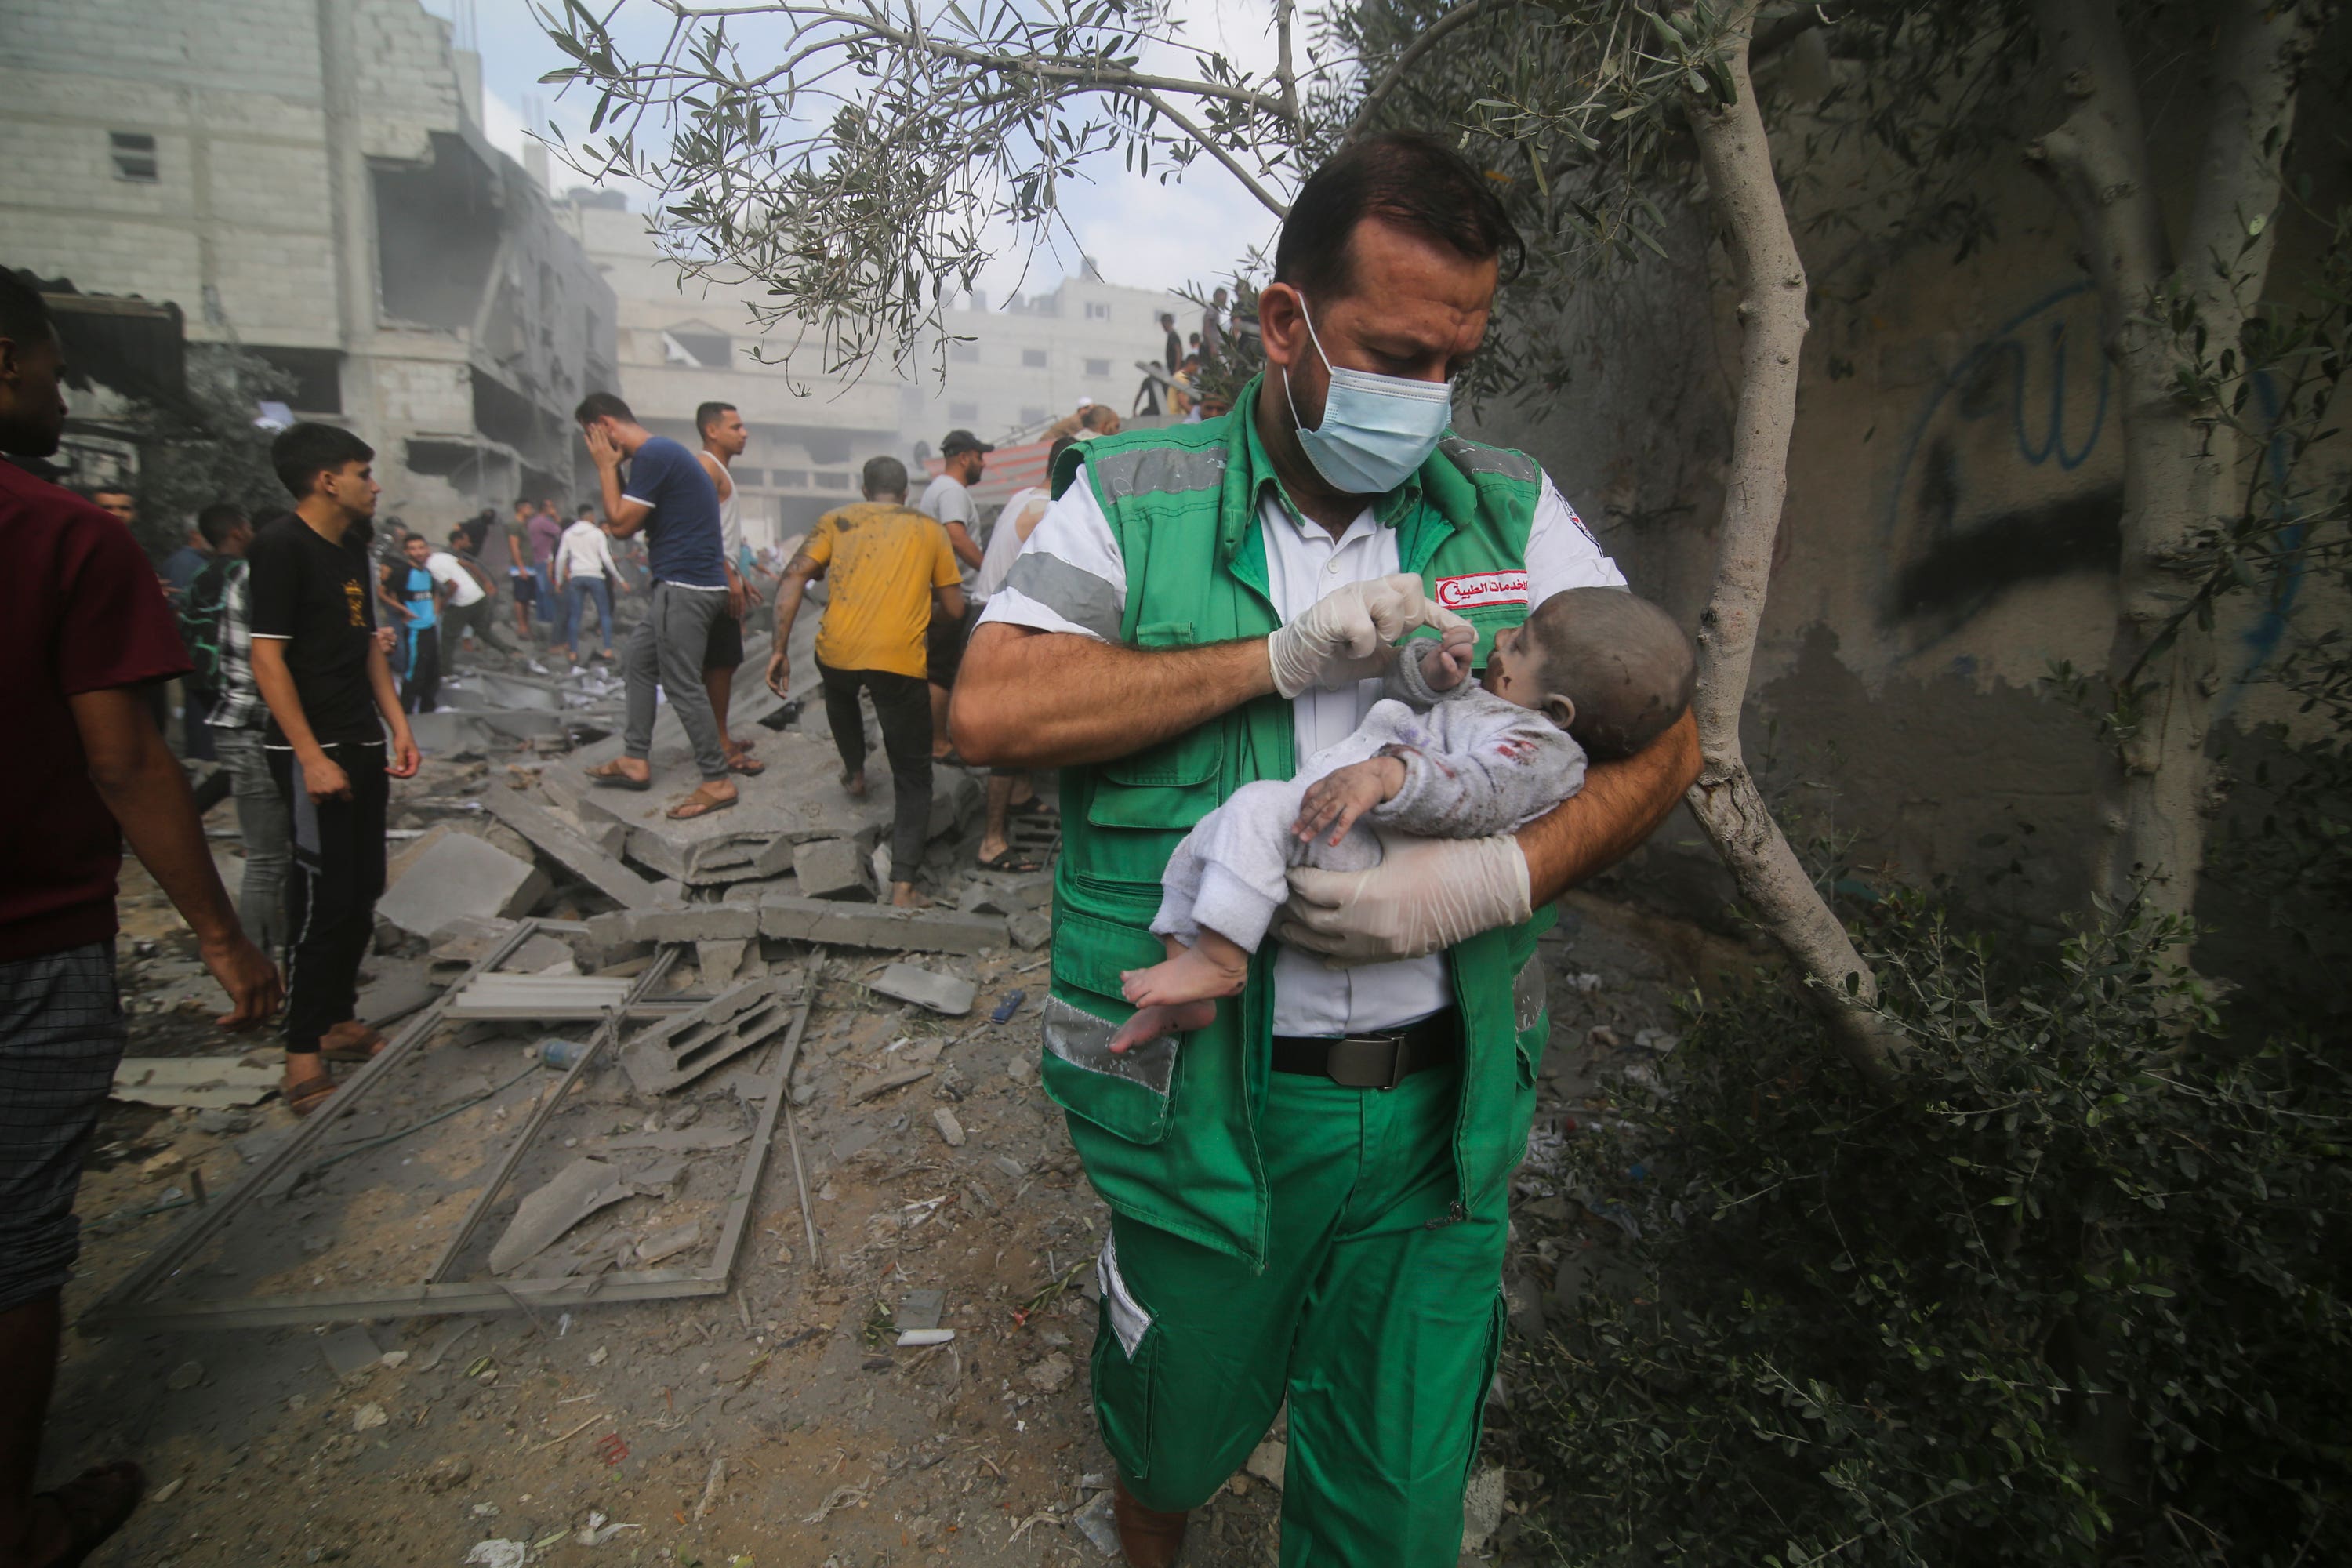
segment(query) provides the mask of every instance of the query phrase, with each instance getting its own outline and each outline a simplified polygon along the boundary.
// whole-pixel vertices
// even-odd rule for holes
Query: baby
[[[1549,811],[1582,787],[1588,757],[1605,761],[1634,753],[1679,718],[1690,700],[1696,667],[1690,641],[1664,610],[1619,589],[1568,590],[1546,599],[1522,626],[1496,634],[1481,681],[1467,680],[1475,634],[1465,626],[1405,645],[1384,682],[1385,694],[1349,737],[1314,755],[1292,780],[1249,783],[1199,822],[1177,847],[1163,876],[1163,900],[1151,929],[1165,941],[1166,962],[1123,973],[1125,997],[1139,1009],[1110,1042],[1113,1051],[1212,1022],[1215,999],[1241,992],[1248,961],[1288,893],[1286,869],[1301,861],[1335,871],[1370,868],[1382,858],[1379,840],[1365,823],[1419,837],[1465,838],[1505,833]]]

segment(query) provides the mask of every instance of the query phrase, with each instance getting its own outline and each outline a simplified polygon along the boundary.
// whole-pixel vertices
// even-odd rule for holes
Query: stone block
[[[702,987],[707,990],[719,990],[732,984],[742,972],[750,942],[736,939],[732,941],[702,941],[697,942],[697,955]]]
[[[972,953],[1006,944],[1005,921],[999,918],[932,910],[906,910],[795,897],[773,896],[759,906],[760,933],[771,938],[887,951]]]
[[[428,937],[465,915],[513,919],[528,915],[552,888],[545,873],[483,840],[453,832],[436,840],[408,864],[404,876],[379,901],[376,911],[383,919],[415,935]]]
[[[871,900],[875,895],[874,886],[868,879],[865,858],[855,841],[844,839],[825,839],[801,844],[793,850],[793,868],[801,896],[813,899]]]
[[[1046,946],[1052,939],[1052,921],[1049,914],[1042,910],[1028,910],[1011,918],[1007,922],[1007,931],[1012,942],[1024,950],[1033,951]]]
[[[622,1055],[622,1064],[639,1093],[668,1093],[759,1044],[788,1026],[798,1006],[798,986],[779,986],[762,978],[738,984],[706,1005],[659,1025],[633,1040]]]
[[[971,981],[899,962],[887,966],[880,974],[866,982],[870,989],[882,995],[911,1003],[945,1016],[961,1017],[971,1011],[977,991]]]

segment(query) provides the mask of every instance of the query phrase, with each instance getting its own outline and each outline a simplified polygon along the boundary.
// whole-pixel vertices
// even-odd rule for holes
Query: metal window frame
[[[656,1268],[610,1271],[597,1276],[451,1281],[442,1279],[520,1163],[524,1153],[586,1068],[619,1034],[623,1008],[611,1011],[584,1052],[513,1137],[425,1280],[412,1285],[352,1289],[194,1303],[157,1302],[152,1295],[202,1246],[322,1140],[328,1126],[354,1112],[369,1091],[432,1033],[457,992],[542,931],[583,929],[562,922],[525,920],[370,1060],[288,1141],[215,1202],[197,1211],[78,1321],[85,1328],[233,1329],[463,1313],[535,1312],[537,1308],[717,1296],[728,1293],[779,1116],[784,1114],[789,1080],[819,988],[822,953],[813,955],[804,975],[801,1000],[767,1080],[767,1098],[721,1226],[711,1263],[701,1269]],[[669,967],[681,949],[668,946],[632,991],[632,1002]]]

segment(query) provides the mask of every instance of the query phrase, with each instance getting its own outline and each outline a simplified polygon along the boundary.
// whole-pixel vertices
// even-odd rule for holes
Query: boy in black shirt
[[[297,502],[296,513],[261,529],[249,546],[252,675],[270,713],[265,742],[273,774],[293,816],[295,867],[288,889],[287,1100],[293,1110],[306,1115],[333,1089],[320,1054],[359,1060],[383,1047],[382,1037],[355,1020],[357,970],[373,931],[373,908],[384,885],[387,777],[413,777],[420,761],[375,626],[372,574],[366,546],[379,489],[371,476],[373,450],[347,430],[305,422],[285,431],[272,443],[272,466]]]

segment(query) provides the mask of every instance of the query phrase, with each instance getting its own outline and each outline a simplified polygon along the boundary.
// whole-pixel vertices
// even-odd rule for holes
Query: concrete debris
[[[450,833],[433,842],[376,904],[379,917],[416,936],[430,937],[457,918],[467,915],[515,918],[529,914],[552,888],[548,876],[484,840],[466,834]]]
[[[1507,1476],[1502,1466],[1486,1464],[1475,1472],[1466,1485],[1464,1497],[1465,1523],[1461,1549],[1465,1554],[1481,1548],[1500,1526],[1504,1511]]]
[[[627,908],[651,908],[661,900],[655,885],[617,860],[604,846],[522,792],[494,786],[481,796],[485,806],[561,867]]]
[[[935,1109],[931,1115],[932,1123],[944,1142],[951,1148],[960,1148],[966,1142],[966,1132],[950,1108],[942,1106]]]
[[[425,1489],[432,1493],[444,1493],[464,1483],[471,1478],[473,1471],[472,1460],[463,1456],[444,1456],[429,1467],[423,1479]]]
[[[245,1066],[232,1058],[124,1058],[118,1064],[110,1095],[115,1100],[174,1108],[221,1110],[255,1105],[278,1089],[279,1072],[276,1068]]]
[[[944,1311],[945,1292],[938,1289],[918,1289],[905,1292],[893,1313],[892,1321],[901,1330],[929,1330],[938,1328]]]
[[[387,1425],[389,1418],[380,1403],[370,1402],[361,1405],[354,1411],[352,1428],[354,1433],[365,1432]]]
[[[848,1103],[858,1104],[929,1077],[934,1069],[929,1066],[910,1066],[871,1074],[862,1079],[849,1089]]]
[[[748,952],[752,944],[744,941],[708,941],[697,942],[698,964],[704,988],[719,989],[733,984],[743,972]]]
[[[433,964],[468,967],[485,958],[513,932],[520,922],[509,920],[468,915],[457,918],[432,934],[428,960]]]
[[[166,1387],[173,1391],[179,1392],[195,1388],[205,1381],[205,1370],[200,1363],[191,1360],[179,1364],[166,1378]]]
[[[577,973],[573,952],[568,944],[542,932],[536,932],[530,937],[500,963],[495,973],[534,975]]]
[[[324,1336],[320,1342],[321,1353],[339,1380],[349,1382],[370,1373],[380,1364],[382,1351],[363,1328],[352,1327]]]
[[[231,1108],[200,1110],[193,1121],[196,1130],[210,1135],[226,1137],[247,1132],[253,1126],[254,1115],[250,1110]]]
[[[1073,1364],[1066,1354],[1055,1352],[1026,1369],[1023,1375],[1030,1386],[1044,1394],[1055,1394],[1068,1384],[1073,1374]]]
[[[622,1064],[640,1094],[669,1093],[788,1027],[798,1004],[798,986],[783,991],[764,978],[738,984],[707,1005],[663,1023],[635,1038],[622,1054]]]
[[[884,906],[865,906],[798,897],[774,896],[763,900],[758,908],[760,933],[765,937],[877,950],[970,954],[1006,944],[1005,923],[1002,919],[933,910],[903,910]]]
[[[1016,1053],[1007,1061],[1007,1076],[1016,1083],[1026,1084],[1032,1081],[1035,1075],[1035,1068],[1030,1058],[1024,1053]]]
[[[1278,1490],[1284,1487],[1287,1446],[1279,1438],[1269,1436],[1258,1444],[1246,1459],[1244,1466],[1245,1472]]]
[[[1025,951],[1034,951],[1045,947],[1051,942],[1052,925],[1050,915],[1041,910],[1030,910],[1011,917],[1007,922],[1007,934],[1013,944]]]
[[[958,900],[958,909],[966,912],[994,913],[1012,916],[1051,904],[1053,878],[1049,873],[1038,872],[1012,877],[984,877],[964,889]]]
[[[750,1136],[748,1130],[740,1127],[730,1128],[708,1125],[614,1136],[601,1141],[604,1147],[614,1151],[655,1151],[667,1152],[707,1152],[740,1144]]]
[[[632,1187],[618,1168],[595,1159],[575,1159],[553,1178],[521,1199],[508,1227],[491,1251],[488,1264],[493,1273],[505,1274],[537,1255],[589,1215],[632,1194]]]
[[[637,942],[692,942],[752,940],[761,934],[758,910],[735,905],[710,905],[681,910],[626,910],[596,916],[588,921],[590,940],[612,948]]]
[[[414,973],[389,975],[360,990],[356,999],[356,1017],[371,1026],[383,1029],[420,1011],[440,994],[444,987]]]
[[[446,1321],[440,1325],[425,1350],[417,1358],[417,1371],[424,1372],[434,1370],[454,1348],[481,1327],[482,1320],[476,1318],[462,1318]]]
[[[700,1222],[690,1222],[654,1233],[639,1241],[635,1249],[635,1258],[641,1265],[655,1265],[695,1247],[701,1239]]]
[[[453,1020],[488,1019],[550,1022],[569,1019],[601,1019],[609,1009],[624,1005],[634,984],[630,979],[598,976],[545,976],[489,973],[479,975],[450,1002],[443,1016]]]
[[[875,897],[875,885],[869,879],[866,858],[856,841],[837,838],[811,841],[798,845],[793,850],[793,868],[802,896],[814,899],[870,900]]]
[[[977,989],[970,980],[902,963],[895,963],[866,983],[870,989],[882,995],[911,1003],[949,1016],[962,1016],[971,1011]]]
[[[1106,1490],[1100,1492],[1070,1517],[1070,1523],[1107,1559],[1117,1559],[1122,1552],[1114,1514],[1115,1493]]]
[[[524,1568],[530,1551],[529,1542],[504,1539],[488,1539],[477,1543],[465,1561],[468,1568]]]

